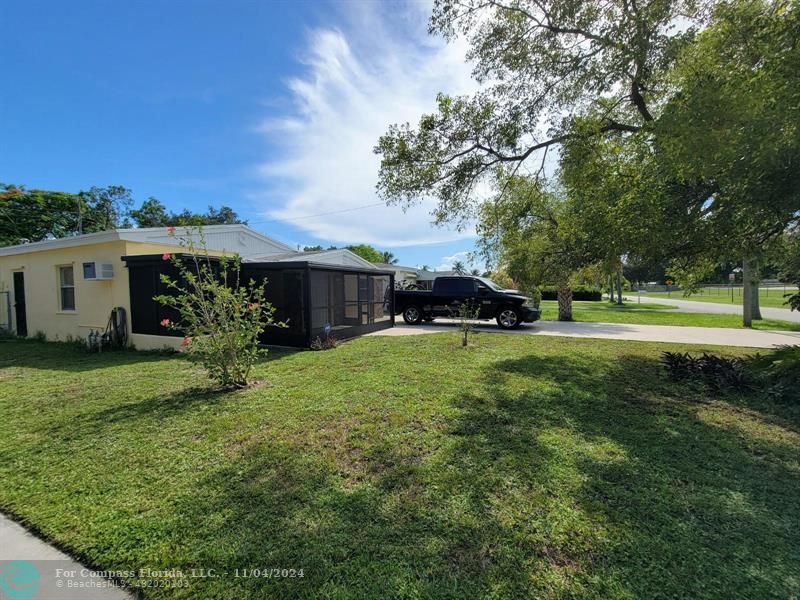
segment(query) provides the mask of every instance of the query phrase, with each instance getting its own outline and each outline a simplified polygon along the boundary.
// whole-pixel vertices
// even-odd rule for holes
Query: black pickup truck
[[[458,314],[460,305],[467,302],[480,309],[478,318],[484,320],[496,319],[498,325],[505,329],[517,328],[524,322],[533,322],[539,319],[540,311],[531,305],[529,299],[515,290],[506,290],[488,279],[480,277],[441,277],[433,280],[433,290],[396,290],[394,298],[395,314],[402,314],[405,323],[413,325],[432,320],[436,317],[450,317]]]

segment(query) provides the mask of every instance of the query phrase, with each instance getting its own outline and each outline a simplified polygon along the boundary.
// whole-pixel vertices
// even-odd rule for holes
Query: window
[[[477,285],[475,281],[469,278],[461,279],[450,278],[446,279],[437,280],[436,288],[437,293],[445,295],[473,295],[477,290]]]
[[[96,266],[94,262],[84,262],[83,265],[83,277],[88,280],[92,280],[96,279]]]
[[[60,300],[60,309],[63,311],[75,311],[75,300],[74,277],[73,266],[63,266],[59,268]]]

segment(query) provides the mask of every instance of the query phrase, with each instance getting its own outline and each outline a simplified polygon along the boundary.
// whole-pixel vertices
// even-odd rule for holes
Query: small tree
[[[480,306],[476,304],[473,300],[468,300],[459,304],[457,312],[450,309],[451,316],[459,320],[459,325],[462,335],[462,347],[467,347],[469,342],[469,337],[476,325],[475,321],[479,316],[480,310]]]
[[[184,333],[183,345],[188,353],[202,364],[211,379],[226,388],[242,388],[247,386],[251,368],[267,350],[259,346],[258,338],[267,325],[286,326],[273,320],[274,308],[265,299],[266,278],[259,283],[251,279],[246,285],[240,282],[241,261],[239,255],[218,258],[218,262],[209,255],[201,229],[198,228],[200,242],[199,249],[190,235],[179,239],[181,246],[187,250],[188,257],[164,254],[163,259],[172,263],[180,273],[177,280],[162,273],[161,280],[171,293],[156,296],[154,300],[177,311],[180,316],[180,323],[164,319],[160,325]]]

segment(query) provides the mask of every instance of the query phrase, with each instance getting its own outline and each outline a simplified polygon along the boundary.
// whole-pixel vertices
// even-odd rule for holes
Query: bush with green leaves
[[[312,350],[319,351],[335,349],[340,345],[340,341],[334,336],[329,334],[325,334],[322,336],[318,336],[312,340],[310,347]]]
[[[678,380],[694,379],[700,381],[715,391],[727,390],[740,391],[746,391],[752,388],[754,384],[754,378],[747,367],[748,359],[726,357],[713,354],[705,353],[699,356],[693,356],[687,353],[662,352],[661,361],[673,379]]]
[[[571,288],[572,290],[572,299],[575,301],[602,301],[602,292],[600,288],[587,286],[575,286]],[[551,286],[547,286],[540,288],[542,300],[557,300],[558,288]]]
[[[161,325],[166,328],[184,333],[182,345],[188,354],[205,368],[210,378],[224,388],[240,388],[248,386],[251,368],[267,350],[259,346],[259,337],[267,326],[286,326],[273,320],[274,308],[265,299],[266,279],[257,282],[252,279],[246,283],[240,282],[241,260],[239,256],[217,258],[209,255],[202,233],[199,229],[200,246],[196,246],[191,235],[178,238],[181,246],[186,249],[186,254],[180,256],[165,253],[162,259],[171,261],[178,273],[177,279],[162,273],[161,280],[169,292],[155,297],[156,301],[176,311],[180,321],[162,320]]]
[[[753,391],[766,392],[775,398],[787,400],[800,400],[800,346],[782,346],[763,354],[757,354],[743,358],[722,356],[706,353],[699,356],[677,352],[663,352],[661,358],[662,363],[673,380],[693,380],[701,382],[713,391],[725,391],[748,392]]]
[[[749,360],[749,367],[754,376],[761,382],[771,395],[779,398],[797,401],[800,397],[800,346],[781,346],[765,354],[757,354]]]

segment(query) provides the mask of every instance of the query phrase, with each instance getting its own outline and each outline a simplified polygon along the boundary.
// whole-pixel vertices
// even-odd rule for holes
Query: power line
[[[263,224],[277,222],[289,222],[312,218],[355,211],[378,206],[386,206],[382,201],[377,203],[369,204],[355,207],[322,213],[301,216],[297,217],[282,219],[256,220],[248,221],[249,223],[258,224]]]

